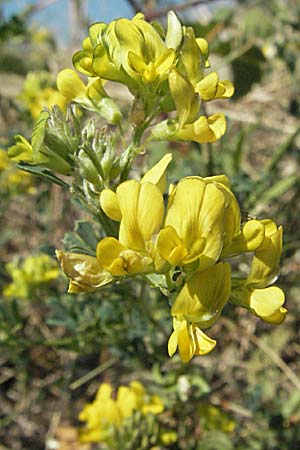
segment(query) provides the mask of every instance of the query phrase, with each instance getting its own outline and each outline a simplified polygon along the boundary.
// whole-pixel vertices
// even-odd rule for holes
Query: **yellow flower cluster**
[[[58,89],[67,100],[76,102],[91,110],[99,110],[112,123],[117,123],[121,116],[115,104],[102,87],[106,79],[126,85],[134,96],[138,111],[137,115],[132,114],[136,122],[152,119],[160,113],[176,110],[177,117],[159,123],[152,128],[152,137],[158,139],[183,140],[192,140],[200,143],[217,141],[225,132],[226,122],[224,115],[220,113],[207,117],[201,114],[201,104],[215,99],[230,98],[234,92],[233,84],[227,80],[220,80],[216,71],[205,75],[205,69],[209,67],[208,56],[208,45],[205,39],[196,37],[192,28],[183,26],[174,12],[168,13],[168,25],[166,33],[159,24],[145,22],[143,14],[139,13],[131,20],[122,18],[108,23],[95,23],[89,27],[89,36],[83,40],[82,49],[74,54],[73,63],[78,71],[90,78],[86,87],[74,70],[66,69],[59,73],[57,81]]]
[[[12,261],[6,264],[6,269],[12,279],[12,282],[4,288],[3,293],[5,297],[29,298],[33,290],[40,286],[50,282],[59,277],[59,271],[54,260],[44,253],[39,255],[31,255],[24,259],[20,264],[16,261]]]
[[[40,113],[43,108],[50,108],[55,105],[59,106],[63,109],[65,109],[67,103],[65,98],[54,88],[53,88],[49,82],[49,74],[46,72],[29,72],[25,80],[22,91],[19,96],[19,99],[29,111],[31,115],[33,120],[37,119]]]
[[[283,321],[287,311],[283,306],[285,294],[279,287],[269,287],[277,278],[282,245],[282,229],[270,220],[252,220],[242,223],[240,209],[227,177],[223,175],[205,178],[192,176],[181,179],[176,186],[170,185],[167,205],[165,209],[163,194],[166,186],[166,170],[171,160],[171,154],[166,154],[139,182],[135,180],[124,181],[117,188],[115,192],[107,188],[100,193],[100,205],[109,218],[119,223],[119,238],[107,237],[98,242],[96,257],[80,254],[57,251],[58,258],[65,273],[70,279],[69,292],[92,291],[111,282],[138,275],[151,283],[151,275],[156,274],[161,281],[156,284],[162,287],[165,282],[164,292],[168,289],[170,294],[175,292],[176,297],[171,308],[174,330],[169,340],[168,348],[170,357],[178,350],[184,363],[196,355],[208,354],[215,346],[216,342],[201,331],[217,322],[225,304],[230,300],[246,308],[268,323],[277,324]],[[252,264],[247,278],[232,276],[229,258],[245,253],[253,253]]]
[[[6,151],[0,148],[0,192],[7,194],[22,193],[22,192],[29,193],[34,193],[35,189],[33,185],[33,180],[30,174],[17,169],[15,165],[11,162]]]
[[[98,442],[105,441],[110,438],[113,427],[120,428],[126,418],[132,416],[135,411],[140,411],[143,415],[152,414],[160,414],[164,409],[164,405],[162,399],[156,395],[149,396],[141,383],[137,381],[132,381],[129,386],[119,386],[115,400],[112,396],[112,386],[104,382],[99,388],[95,400],[91,403],[85,405],[79,416],[80,421],[86,422],[85,426],[80,429],[80,440],[83,442]]]

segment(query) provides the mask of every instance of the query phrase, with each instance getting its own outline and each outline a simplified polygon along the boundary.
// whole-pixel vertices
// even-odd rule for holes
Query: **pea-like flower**
[[[109,189],[101,192],[100,203],[105,213],[112,219],[120,222],[119,239],[108,237],[100,241],[97,247],[97,258],[103,268],[115,276],[121,276],[140,273],[147,273],[160,272],[165,264],[157,250],[156,242],[164,217],[164,203],[162,191],[165,184],[165,172],[172,155],[168,154],[146,174],[141,181],[130,180],[120,184],[115,193]]]
[[[265,321],[272,324],[280,324],[285,318],[287,311],[283,306],[285,299],[284,293],[278,286],[269,286],[277,280],[279,272],[279,261],[282,250],[282,227],[277,228],[276,224],[270,220],[261,221],[265,231],[265,235],[262,243],[257,249],[254,254],[250,271],[246,280],[236,280],[235,287],[232,292],[232,298],[234,302],[250,310],[251,312]]]

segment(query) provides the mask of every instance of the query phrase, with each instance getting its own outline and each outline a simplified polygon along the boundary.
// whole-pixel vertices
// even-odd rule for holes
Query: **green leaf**
[[[39,117],[34,126],[31,140],[33,151],[34,160],[36,161],[39,155],[39,153],[40,149],[44,142],[46,127],[46,123],[49,118],[50,114],[46,111],[42,111],[39,116]]]
[[[17,164],[18,168],[24,171],[40,177],[50,182],[61,186],[67,189],[69,189],[70,186],[64,181],[55,175],[49,170],[40,166],[36,166],[23,162],[21,162]]]
[[[63,241],[66,251],[73,253],[81,253],[86,254],[91,256],[95,256],[96,247],[98,242],[98,239],[92,226],[89,222],[85,221],[77,221],[73,232],[69,232],[65,234]]]
[[[89,247],[93,250],[95,250],[99,240],[96,235],[93,227],[90,222],[82,220],[78,220],[80,221],[76,221],[74,230]]]
[[[298,181],[299,181],[299,175],[294,175],[294,174],[280,180],[276,183],[269,189],[265,191],[263,195],[260,197],[259,202],[264,204],[267,203],[275,198],[277,198],[281,196],[286,192]]]

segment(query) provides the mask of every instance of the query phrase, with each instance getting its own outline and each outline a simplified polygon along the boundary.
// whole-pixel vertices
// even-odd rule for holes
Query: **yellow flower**
[[[181,317],[173,318],[173,324],[174,330],[169,339],[168,346],[168,352],[171,357],[176,351],[178,346],[180,356],[183,362],[187,362],[195,355],[205,355],[212,351],[216,344],[216,341],[210,338],[204,333],[200,329],[197,324],[193,323],[187,321]]]
[[[0,148],[0,192],[11,195],[22,193],[32,194],[35,193],[35,188],[33,184],[33,177],[28,173],[18,169],[17,168],[14,163],[12,163],[10,159],[19,160],[16,158],[11,158],[11,146],[6,153],[6,151]],[[20,151],[25,153],[25,143],[24,148]],[[27,143],[26,139],[25,139],[20,136],[17,136],[24,140]],[[21,148],[23,145],[21,142]]]
[[[161,256],[172,265],[183,266],[198,260],[198,270],[204,270],[215,263],[220,256],[225,240],[230,242],[240,223],[240,214],[237,202],[231,191],[222,183],[218,181],[220,177],[213,178],[188,177],[181,180],[171,194],[169,199],[164,229],[158,235],[158,249]]]
[[[33,290],[42,285],[50,282],[59,277],[59,271],[53,260],[47,255],[43,254],[39,255],[29,256],[23,260],[23,262],[19,264],[15,261],[10,262],[6,265],[6,269],[12,278],[12,282],[4,288],[3,293],[5,297],[13,297],[28,298]]]
[[[219,81],[219,76],[215,71],[209,74],[196,84],[195,90],[201,97],[205,101],[210,101],[214,99],[218,99],[229,98],[234,94],[234,89],[233,85],[229,80],[225,80]]]
[[[33,163],[33,152],[31,144],[21,135],[16,135],[15,138],[15,145],[12,146],[8,148],[8,155],[10,159],[17,162],[22,161],[30,163]]]
[[[163,264],[156,248],[156,239],[162,223],[164,214],[164,204],[162,190],[165,186],[165,171],[171,160],[171,155],[167,154],[151,169],[144,176],[141,181],[131,180],[121,183],[115,193],[110,190],[103,190],[100,197],[100,204],[105,213],[112,219],[120,222],[119,239],[108,237],[100,241],[97,248],[97,258],[102,268],[106,270],[115,276],[121,276],[129,274],[148,273],[160,270]]]
[[[93,403],[85,405],[79,416],[79,420],[86,422],[85,426],[80,429],[80,440],[83,442],[104,442],[110,438],[114,428],[118,428],[122,427],[124,419],[133,415],[134,411],[141,411],[142,415],[153,414],[159,414],[164,410],[164,405],[160,397],[156,396],[149,396],[146,392],[142,384],[137,381],[132,381],[129,386],[120,386],[117,392],[116,399],[112,399],[112,388],[109,384],[105,383],[100,386],[97,393],[96,398]]]
[[[285,318],[287,311],[283,306],[285,299],[284,292],[279,288],[275,286],[269,286],[276,281],[279,271],[279,262],[282,250],[282,227],[277,228],[276,224],[270,220],[261,221],[264,226],[265,235],[262,243],[254,253],[250,272],[246,280],[237,280],[237,286],[232,293],[232,298],[234,302],[250,310],[251,312],[265,321],[272,324],[280,324]]]
[[[98,442],[105,441],[110,435],[112,425],[120,424],[121,419],[116,402],[111,398],[112,390],[111,386],[104,382],[99,388],[94,402],[90,404],[86,404],[79,415],[79,420],[87,423],[80,430],[79,432],[80,442]]]
[[[230,265],[227,263],[219,263],[202,272],[196,272],[184,285],[172,306],[171,313],[173,317],[173,322],[174,330],[169,340],[168,348],[170,357],[174,354],[178,346],[181,359],[185,362],[189,361],[194,355],[204,355],[212,351],[217,342],[208,337],[202,332],[200,328],[206,328],[214,324],[220,316],[222,309],[229,299],[231,287],[230,270]]]
[[[157,80],[163,80],[168,77],[168,72],[174,62],[175,56],[175,52],[173,48],[168,48],[154,27],[145,21],[143,16],[140,12],[132,20],[124,19],[114,20],[108,24],[100,23],[93,24],[89,30],[89,36],[82,42],[83,49],[75,54],[73,58],[73,65],[80,71],[86,75],[91,76],[99,76],[102,78],[120,82],[125,84],[131,89],[137,89],[140,83],[151,83]]]
[[[108,96],[103,88],[103,83],[100,77],[91,78],[86,86],[75,71],[71,69],[65,69],[60,71],[57,77],[57,87],[62,96],[65,97],[68,102],[72,101],[81,105],[87,109],[98,112],[105,118],[107,119],[109,123],[115,124],[119,122],[121,118],[121,113],[112,99]]]
[[[36,120],[43,108],[50,108],[54,106],[54,105],[58,105],[61,109],[65,109],[66,105],[66,101],[64,97],[55,89],[51,85],[49,78],[49,74],[46,72],[29,72],[24,83],[23,89],[19,97],[26,107],[30,112],[33,120]]]
[[[169,76],[169,86],[176,107],[178,118],[177,120],[167,120],[159,123],[152,128],[152,135],[157,139],[181,140],[194,141],[200,143],[209,142],[213,142],[221,138],[224,134],[226,130],[226,120],[224,114],[218,113],[208,117],[204,116],[199,117],[200,105],[200,99],[195,90],[193,85],[190,80],[186,78],[176,70],[172,70]]]

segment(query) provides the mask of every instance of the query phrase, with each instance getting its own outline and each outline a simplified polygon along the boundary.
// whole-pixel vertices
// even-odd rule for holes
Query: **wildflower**
[[[33,163],[33,152],[31,144],[28,142],[26,138],[21,135],[16,135],[15,138],[15,145],[9,147],[8,151],[8,155],[11,160],[18,162],[22,161],[30,163]]]
[[[20,170],[10,161],[9,157],[10,151],[6,152],[4,149],[0,149],[0,191],[12,195],[25,192],[31,194],[35,192],[35,188],[33,185],[33,179],[30,173],[25,173]]]
[[[51,81],[47,72],[29,72],[24,83],[23,89],[19,97],[22,102],[26,107],[29,111],[31,115],[33,120],[37,119],[40,113],[43,108],[50,108],[57,105],[63,109],[65,109],[66,105],[66,101],[64,97],[51,85]]]
[[[219,263],[201,272],[196,272],[184,285],[171,308],[174,330],[169,340],[168,349],[170,357],[174,354],[178,346],[181,359],[185,362],[189,361],[194,355],[203,355],[212,351],[217,342],[205,335],[200,328],[206,328],[214,324],[219,317],[223,307],[229,299],[231,287],[230,270],[230,265],[227,263]]]
[[[158,248],[161,256],[172,265],[184,266],[197,260],[198,270],[203,270],[214,264],[220,256],[224,243],[224,238],[230,242],[240,226],[240,211],[235,198],[231,192],[223,183],[219,182],[220,178],[213,178],[188,177],[181,180],[171,193],[169,199],[164,227],[160,232],[158,238]]]
[[[165,171],[171,159],[170,155],[166,155],[146,174],[140,182],[130,180],[120,184],[115,193],[110,190],[105,190],[101,193],[100,202],[105,213],[112,219],[120,222],[119,239],[108,237],[99,242],[97,249],[97,258],[103,268],[115,276],[123,276],[128,274],[147,273],[160,271],[164,263],[157,252],[156,243],[156,238],[161,226],[164,215],[164,202],[161,190],[165,185]]]
[[[72,101],[81,105],[87,109],[98,112],[107,119],[109,123],[115,124],[119,122],[121,118],[121,113],[113,100],[109,98],[103,87],[103,83],[100,77],[91,78],[86,86],[77,74],[78,73],[71,69],[65,69],[60,71],[57,77],[57,86],[60,93],[65,97],[68,102]]]
[[[26,257],[20,264],[16,261],[12,261],[6,264],[6,270],[12,278],[12,282],[4,288],[3,293],[5,297],[11,297],[28,298],[35,289],[52,281],[58,278],[59,274],[58,268],[53,260],[47,255],[43,254],[39,255],[34,255]]]
[[[127,386],[119,386],[115,400],[112,396],[112,388],[108,383],[103,383],[99,388],[95,400],[90,404],[85,405],[79,416],[79,420],[86,422],[85,426],[80,429],[80,440],[83,442],[104,442],[110,438],[115,428],[119,429],[123,426],[124,419],[133,415],[134,411],[141,411],[142,415],[153,414],[158,415],[164,410],[164,405],[161,398],[157,396],[149,396],[145,390],[142,384],[137,381],[133,381]]]
[[[166,181],[165,171],[171,160],[171,155],[167,154],[152,168],[145,174],[141,181],[131,180],[121,183],[115,192],[109,189],[103,190],[100,197],[101,206],[107,216],[116,221],[120,222],[119,239],[108,237],[101,240],[98,244],[95,257],[81,254],[69,253],[57,250],[56,254],[64,272],[70,279],[69,292],[75,292],[92,291],[109,283],[116,277],[153,272],[160,269],[165,263],[158,254],[156,247],[156,238],[162,222],[164,213],[164,204],[162,191],[165,187]],[[153,204],[157,205],[153,211]]]
[[[109,24],[97,23],[91,26],[89,32],[89,37],[83,41],[83,49],[74,55],[73,62],[76,68],[83,73],[90,76],[97,76],[114,81],[118,81],[128,85],[129,89],[136,89],[140,83],[151,83],[158,79],[163,80],[167,78],[168,72],[174,61],[175,57],[175,52],[173,48],[168,48],[154,27],[145,21],[143,16],[140,12],[132,20],[124,19],[120,19],[113,21]]]
[[[283,306],[285,299],[284,293],[278,286],[269,286],[276,281],[279,271],[279,261],[282,250],[282,227],[277,228],[276,224],[270,220],[261,221],[265,228],[265,235],[262,243],[257,249],[254,254],[250,271],[246,280],[236,280],[232,295],[233,302],[250,310],[251,312],[265,321],[272,324],[280,324],[285,318],[287,311]]]
[[[199,118],[200,103],[200,99],[191,82],[176,70],[174,70],[170,73],[169,80],[169,86],[176,107],[178,118],[172,120],[168,119],[155,125],[151,131],[153,136],[157,139],[182,140],[193,141],[200,143],[207,142],[213,142],[221,138],[224,134],[226,130],[226,123],[225,116],[221,112],[208,117],[202,115]]]

